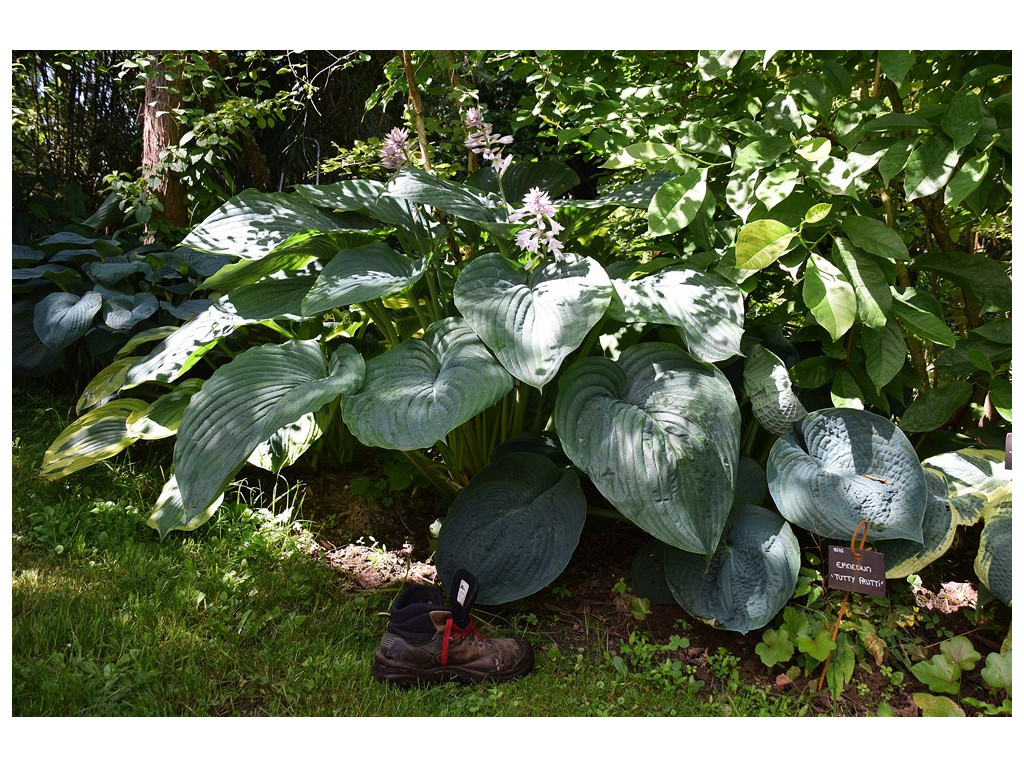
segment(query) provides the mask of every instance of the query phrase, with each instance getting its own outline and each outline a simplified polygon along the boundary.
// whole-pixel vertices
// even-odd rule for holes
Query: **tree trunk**
[[[164,57],[164,52],[152,52],[154,59],[152,75],[146,80],[143,108],[143,149],[142,164],[144,177],[154,179],[153,191],[162,206],[162,210],[154,211],[154,217],[170,226],[183,228],[188,226],[188,217],[184,201],[184,189],[177,173],[161,166],[161,156],[168,147],[177,145],[181,137],[181,128],[170,112],[181,104],[179,95],[168,87],[176,82],[180,83],[181,66]]]

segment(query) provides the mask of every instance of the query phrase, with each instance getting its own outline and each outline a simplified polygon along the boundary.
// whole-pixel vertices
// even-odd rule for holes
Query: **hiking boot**
[[[377,679],[400,685],[458,680],[463,683],[508,680],[528,673],[533,668],[534,658],[531,646],[523,640],[504,638],[489,638],[476,631],[469,612],[478,590],[476,579],[466,571],[458,571],[453,581],[457,587],[451,607],[446,607],[440,591],[428,586],[409,586],[401,593],[386,615],[389,619],[388,627],[374,656],[371,669]]]

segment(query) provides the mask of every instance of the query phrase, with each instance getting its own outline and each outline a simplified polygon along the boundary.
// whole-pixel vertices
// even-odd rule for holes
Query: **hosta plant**
[[[232,259],[202,285],[215,298],[207,309],[167,335],[136,337],[89,387],[82,418],[52,445],[43,467],[53,478],[110,455],[136,440],[175,436],[174,467],[150,522],[164,534],[201,525],[244,462],[278,469],[302,455],[340,422],[350,438],[370,447],[402,452],[444,490],[464,488],[439,539],[438,558],[442,578],[456,567],[472,567],[490,576],[482,599],[499,602],[526,595],[555,579],[576,547],[585,507],[576,472],[588,473],[623,514],[668,542],[705,554],[715,551],[732,501],[738,463],[739,409],[728,380],[712,363],[737,351],[743,314],[741,293],[721,279],[671,265],[662,274],[611,278],[601,262],[563,247],[557,209],[548,190],[562,189],[570,172],[553,163],[509,165],[494,154],[494,167],[465,184],[414,168],[399,169],[386,184],[356,181],[268,194],[249,191],[227,202],[189,235],[184,245]],[[471,497],[508,499],[507,473],[487,467],[495,446],[529,429],[554,425],[577,468],[523,471],[521,515],[489,518],[474,507],[472,528],[459,525]],[[635,344],[617,361],[596,353],[600,331],[644,322],[678,331],[673,340]],[[596,374],[625,418],[604,425],[587,416]],[[572,506],[555,516],[542,510],[553,484]],[[386,146],[388,165],[401,165],[403,136],[392,133]],[[494,134],[470,120],[470,140],[486,144]],[[516,587],[506,571],[512,561],[530,562]],[[662,298],[667,286],[686,292],[685,307]],[[502,460],[516,466],[548,459],[519,455]],[[613,197],[591,203],[613,212],[624,205]],[[615,445],[619,453],[601,459],[587,450]],[[512,188],[522,195],[518,209],[504,198]],[[672,496],[657,500],[666,485],[676,486]],[[202,369],[206,379],[198,386],[191,372]],[[489,554],[487,563],[473,559],[476,550]]]
[[[12,367],[15,374],[36,377],[79,367],[95,373],[97,360],[110,360],[129,338],[145,330],[176,324],[204,309],[208,301],[189,297],[200,282],[223,266],[229,259],[187,248],[166,249],[155,245],[135,245],[117,236],[94,236],[86,226],[74,226],[27,244],[15,244],[12,249],[13,329]]]
[[[658,541],[675,600],[719,625],[743,632],[766,624],[792,594],[798,532],[844,541],[866,518],[872,540],[938,547],[930,510],[942,506],[908,434],[929,436],[935,422],[963,424],[979,391],[987,403],[984,424],[998,429],[1010,415],[1006,264],[977,253],[938,253],[957,244],[917,236],[914,210],[936,227],[935,210],[971,199],[977,210],[1002,215],[1009,181],[987,169],[1007,169],[1010,151],[1007,101],[971,75],[933,84],[931,59],[920,66],[929,106],[910,116],[899,89],[908,61],[884,55],[865,64],[859,52],[822,62],[810,55],[702,52],[672,74],[694,98],[674,99],[682,113],[637,144],[607,139],[609,180],[587,200],[566,196],[578,179],[565,164],[514,157],[515,141],[496,132],[476,106],[464,113],[463,140],[483,168],[463,177],[432,168],[427,135],[417,119],[417,147],[403,128],[388,133],[381,158],[388,176],[268,193],[250,190],[230,199],[190,233],[183,245],[231,260],[201,286],[214,300],[208,309],[167,335],[136,337],[89,387],[82,418],[48,453],[44,470],[56,477],[120,448],[130,435],[175,437],[173,473],[151,521],[163,534],[204,521],[243,461],[278,469],[306,454],[326,456],[350,442],[403,454],[453,501],[437,547],[442,582],[459,567],[478,568],[491,583],[486,599],[501,603],[540,589],[567,563],[580,536],[579,485]],[[496,448],[545,430],[572,465]],[[854,80],[867,72],[889,96],[854,99]],[[945,313],[959,299],[971,308],[962,334],[953,334]],[[729,563],[742,561],[764,578],[735,579]],[[118,401],[122,407],[86,423],[90,411]],[[621,107],[632,115],[658,114],[636,108],[631,96]],[[995,546],[985,572],[1000,568]]]

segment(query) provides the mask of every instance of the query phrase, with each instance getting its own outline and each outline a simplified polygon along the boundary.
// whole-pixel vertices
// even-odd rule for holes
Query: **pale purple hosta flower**
[[[483,121],[482,111],[477,107],[471,107],[467,110],[466,119],[466,129],[476,129],[469,134],[465,144],[472,152],[482,155],[484,159],[490,161],[499,178],[503,174],[511,161],[511,156],[502,159],[503,146],[513,142],[512,136],[502,136],[491,131],[492,125]]]
[[[397,170],[404,166],[408,160],[405,144],[408,138],[408,131],[395,127],[385,137],[384,144],[381,153],[382,165],[389,170]]]
[[[512,155],[508,155],[501,159],[497,160],[491,164],[499,177],[502,177],[512,161],[513,157]]]
[[[556,211],[548,194],[535,186],[523,197],[523,206],[512,213],[509,217],[509,222],[523,222],[532,225],[517,233],[516,242],[519,247],[531,253],[538,253],[542,247],[550,252],[559,260],[563,257],[562,244],[555,236],[565,228],[554,219]]]

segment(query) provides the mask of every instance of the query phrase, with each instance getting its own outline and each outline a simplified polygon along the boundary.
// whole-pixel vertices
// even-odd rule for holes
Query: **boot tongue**
[[[454,575],[450,592],[452,615],[456,625],[463,629],[467,626],[470,620],[469,613],[475,602],[479,591],[479,584],[475,576],[465,569],[458,569]]]

